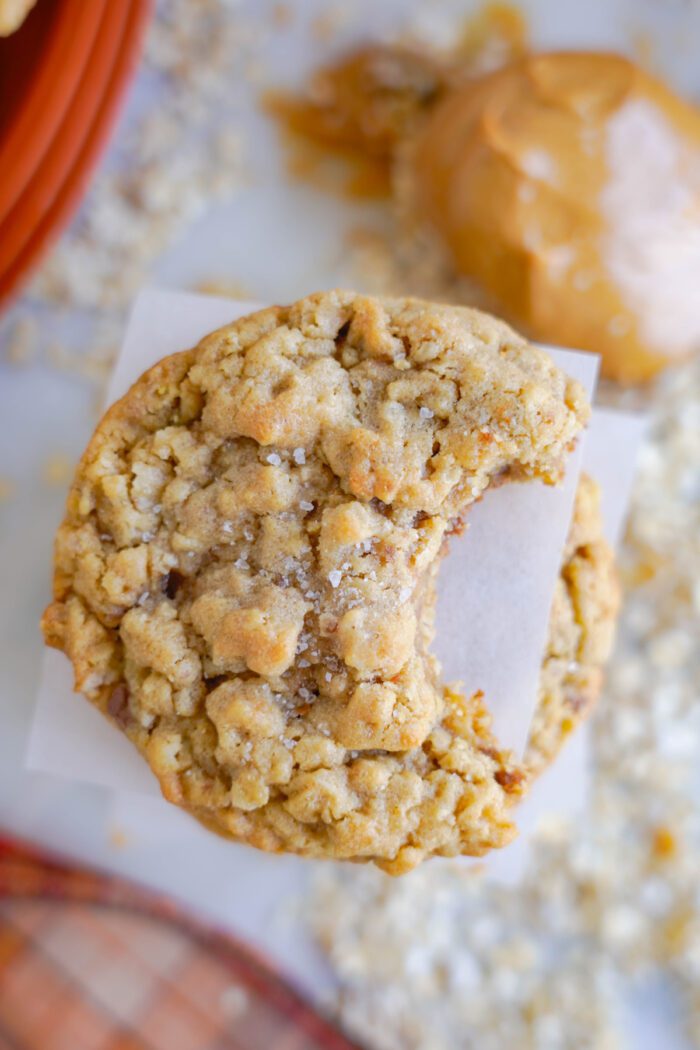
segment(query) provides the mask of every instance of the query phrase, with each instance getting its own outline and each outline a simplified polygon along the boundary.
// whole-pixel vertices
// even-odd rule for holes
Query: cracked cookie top
[[[433,581],[445,538],[494,479],[537,477],[554,483],[589,411],[582,389],[507,326],[477,311],[407,299],[382,300],[335,290],[250,315],[206,337],[196,348],[167,358],[146,373],[102,419],[80,463],[56,543],[54,601],[43,618],[46,639],[66,652],[75,666],[76,687],[116,721],[144,752],[168,796],[220,830],[265,848],[374,859],[401,870],[429,852],[482,852],[508,834],[505,806],[520,780],[494,745],[481,701],[446,695],[428,647],[432,627]]]

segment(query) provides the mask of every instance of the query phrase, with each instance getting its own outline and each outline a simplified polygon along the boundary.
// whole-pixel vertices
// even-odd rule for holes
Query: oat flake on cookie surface
[[[440,683],[438,663],[430,653],[435,576],[446,538],[493,480],[538,478],[555,483],[589,411],[582,389],[507,326],[478,311],[408,299],[378,299],[335,290],[255,313],[209,335],[196,348],[168,357],[145,374],[103,418],[79,465],[57,540],[53,600],[43,619],[46,641],[66,652],[74,666],[76,687],[123,729],[148,760],[166,796],[223,834],[268,850],[374,861],[394,873],[407,870],[429,855],[482,854],[512,838],[510,806],[522,791],[525,772],[497,747],[482,696],[459,696]]]

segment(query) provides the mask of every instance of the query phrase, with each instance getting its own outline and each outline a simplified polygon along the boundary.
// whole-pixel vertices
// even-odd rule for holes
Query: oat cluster
[[[459,697],[443,687],[428,645],[432,629],[435,572],[448,535],[493,481],[533,477],[554,483],[588,411],[581,388],[505,325],[473,310],[326,292],[240,320],[150,370],[102,420],[79,467],[56,545],[55,601],[44,617],[47,641],[65,650],[74,664],[77,687],[124,728],[149,761],[167,796],[221,832],[265,849],[374,860],[395,871],[407,870],[429,854],[480,854],[512,837],[509,803],[522,789],[523,773],[497,748],[481,696]]]

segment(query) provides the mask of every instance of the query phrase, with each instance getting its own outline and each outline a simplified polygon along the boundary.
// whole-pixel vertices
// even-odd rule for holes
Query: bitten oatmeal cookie
[[[440,684],[438,664],[428,651],[433,611],[433,580],[446,538],[493,479],[537,477],[554,483],[589,411],[581,387],[504,324],[476,311],[407,299],[381,300],[336,290],[258,312],[209,335],[195,348],[165,359],[144,375],[104,417],[80,463],[57,539],[53,600],[42,621],[47,642],[69,654],[77,688],[124,730],[151,764],[166,796],[221,833],[268,850],[374,861],[399,873],[429,855],[480,854],[511,839],[510,803],[522,790],[524,775],[496,745],[481,696],[460,697]]]
[[[532,774],[537,775],[552,761],[570,734],[590,712],[601,690],[605,665],[610,655],[620,602],[620,592],[612,550],[604,538],[600,508],[600,492],[597,484],[585,473],[581,478],[576,496],[573,517],[564,552],[562,568],[556,584],[539,686],[539,695],[524,761]]]

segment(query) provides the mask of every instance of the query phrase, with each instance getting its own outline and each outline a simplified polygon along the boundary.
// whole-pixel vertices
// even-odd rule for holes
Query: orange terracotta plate
[[[30,176],[12,209],[0,222],[0,273],[4,273],[15,260],[49,211],[76,161],[86,136],[98,111],[120,47],[131,0],[114,0],[105,5],[91,49],[80,77],[79,88],[68,104],[62,120],[39,165]]]
[[[96,35],[106,0],[92,0],[87,4],[79,0],[55,0],[44,5],[44,0],[40,0],[30,17],[51,20],[37,64],[31,69],[31,56],[27,56],[24,43],[27,38],[22,32],[3,41],[3,64],[18,67],[28,63],[30,76],[22,91],[15,77],[15,90],[19,96],[14,102],[14,111],[0,141],[0,221],[14,207],[53,139],[77,90]]]
[[[152,11],[152,0],[110,0],[98,32],[93,53],[83,73],[79,92],[47,154],[46,162],[26,189],[9,221],[0,225],[0,304],[4,306],[17,291],[78,206],[92,171],[107,140],[121,100],[137,64],[144,33]]]

